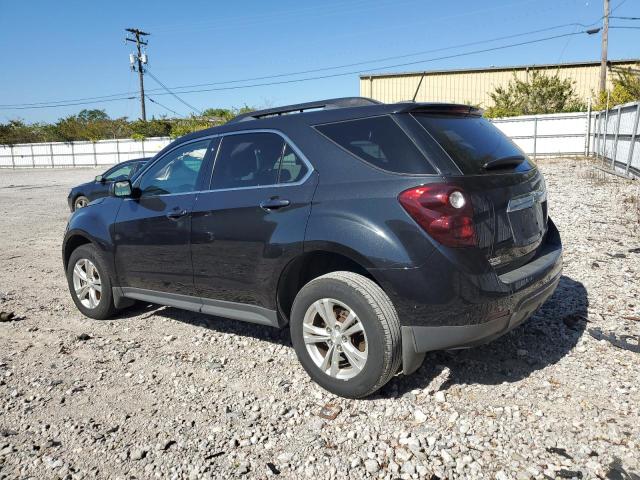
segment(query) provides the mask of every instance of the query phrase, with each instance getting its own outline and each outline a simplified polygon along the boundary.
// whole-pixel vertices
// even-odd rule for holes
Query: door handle
[[[166,217],[172,220],[177,220],[184,216],[188,213],[187,210],[174,210],[166,215]]]
[[[289,206],[291,201],[285,199],[273,198],[269,199],[261,202],[260,207],[267,212]]]

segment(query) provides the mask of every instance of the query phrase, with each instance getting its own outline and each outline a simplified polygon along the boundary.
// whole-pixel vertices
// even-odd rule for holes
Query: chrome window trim
[[[312,164],[299,148],[287,135],[280,131],[275,129],[248,129],[229,132],[216,135],[222,138],[218,147],[218,151],[213,165],[211,179],[209,185],[211,187],[213,177],[218,159],[219,151],[226,136],[247,134],[256,133],[270,133],[275,134],[281,137],[285,143],[289,145],[296,154],[300,158],[307,168],[307,172],[303,178],[295,182],[283,183],[277,183],[265,185],[212,189],[210,188],[197,193],[214,192],[221,192],[243,190],[253,189],[274,188],[293,186],[298,186],[304,184],[309,178],[315,170]]]
[[[266,185],[239,187],[220,189],[207,189],[188,192],[183,192],[167,194],[160,194],[147,197],[145,198],[193,194],[198,194],[212,192],[222,192],[240,190],[270,188],[278,188],[292,186],[299,186],[303,184],[308,180],[315,170],[312,164],[297,145],[284,133],[275,129],[247,129],[223,133],[213,134],[200,137],[183,142],[167,151],[159,158],[145,166],[146,168],[138,174],[132,187],[137,187],[141,181],[147,170],[176,149],[194,142],[209,140],[210,141],[216,138],[221,139],[216,150],[209,182],[209,188],[211,185],[220,147],[225,136],[255,133],[272,133],[278,135],[287,143],[303,162],[306,166],[308,170],[304,177],[300,180],[296,182],[284,183],[278,183]]]

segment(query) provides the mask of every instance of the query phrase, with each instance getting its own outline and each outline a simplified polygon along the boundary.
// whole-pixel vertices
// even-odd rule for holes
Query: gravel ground
[[[71,301],[61,267],[60,245],[68,213],[65,199],[69,187],[97,174],[94,170],[0,171],[0,311],[14,311],[19,319],[0,323],[0,478],[194,478],[265,477],[488,478],[505,479],[584,478],[640,479],[640,348],[640,245],[637,184],[595,172],[583,161],[558,159],[541,163],[549,187],[550,210],[565,244],[564,275],[554,296],[524,325],[489,345],[463,351],[430,353],[419,371],[409,377],[397,376],[373,398],[357,401],[336,398],[312,383],[298,364],[286,330],[282,331],[151,305],[130,310],[111,321],[93,321],[80,315]],[[329,402],[340,411],[333,421],[319,417],[320,409]]]

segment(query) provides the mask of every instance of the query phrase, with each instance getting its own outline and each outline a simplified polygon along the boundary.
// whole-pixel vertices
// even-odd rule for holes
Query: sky
[[[140,117],[139,98],[100,102],[84,98],[120,94],[117,98],[137,96],[138,76],[129,70],[129,55],[135,46],[124,41],[127,26],[148,31],[148,70],[168,88],[215,83],[181,90],[216,89],[212,91],[179,94],[184,101],[195,108],[267,107],[333,97],[356,96],[359,92],[358,73],[426,70],[600,60],[600,35],[580,34],[522,46],[435,60],[440,57],[586,30],[577,24],[600,26],[604,0],[352,0],[296,1],[292,0],[174,1],[31,1],[0,0],[0,124],[17,118],[30,122],[50,122],[88,108],[104,109],[112,117]],[[186,115],[193,111],[159,86],[149,75],[144,76],[148,97],[158,103],[147,102],[147,117]],[[640,29],[610,29],[609,59],[640,58]],[[614,16],[640,16],[640,0],[611,0]],[[13,109],[7,106],[66,100],[87,103],[54,108]],[[640,22],[613,18],[610,25],[640,27]],[[294,73],[378,60],[355,66],[299,74]],[[544,29],[550,30],[497,41],[488,40]],[[312,80],[296,81],[319,76],[330,77]],[[279,77],[245,81],[275,75]]]

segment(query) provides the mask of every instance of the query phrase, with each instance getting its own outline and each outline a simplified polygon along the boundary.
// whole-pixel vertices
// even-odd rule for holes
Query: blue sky
[[[125,27],[137,27],[153,33],[148,39],[149,70],[168,87],[228,81],[315,69],[448,47],[572,23],[592,24],[602,15],[602,0],[351,0],[299,1],[287,0],[181,1],[142,2],[111,0],[107,2],[80,1],[0,0],[0,47],[3,51],[0,78],[0,105],[75,99],[137,91],[137,75],[129,70],[128,57],[133,45],[123,43]],[[347,72],[403,71],[598,60],[600,56],[600,35],[579,35],[531,45],[383,70],[385,66],[578,31],[579,26],[567,26],[523,37],[322,72],[209,87],[219,88]],[[267,106],[358,94],[358,73],[312,81],[180,95],[190,104],[202,109],[209,107]],[[110,116],[139,117],[138,99],[54,108],[15,110],[0,107],[0,123],[17,117],[30,121],[52,121],[85,108],[104,108]],[[611,29],[608,54],[611,59],[640,57],[640,30]],[[640,16],[640,0],[610,0],[617,16]],[[189,113],[188,107],[161,91],[150,91],[150,97],[183,115]],[[158,105],[148,102],[148,116],[172,115]],[[640,26],[640,22],[613,20],[612,25]],[[146,76],[146,87],[153,90],[160,86]]]

